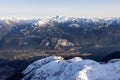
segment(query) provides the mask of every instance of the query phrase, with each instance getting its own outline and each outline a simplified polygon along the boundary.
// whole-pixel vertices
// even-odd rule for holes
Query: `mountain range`
[[[75,18],[69,17],[69,18],[61,16],[57,16],[52,18],[43,20],[41,19],[24,19],[10,18],[0,19],[0,50],[44,50],[49,50],[68,51],[77,51],[81,53],[82,54],[91,54],[97,57],[103,57],[109,54],[110,53],[115,52],[120,50],[120,18],[104,18],[100,19],[94,18],[89,19],[81,18]]]
[[[83,80],[85,80],[88,78],[92,80],[97,79],[102,79],[106,77],[109,80],[109,78],[118,79],[119,77],[117,72],[119,69],[114,66],[115,63],[118,67],[119,65],[119,59],[116,58],[120,58],[120,18],[101,18],[103,19],[97,18],[86,19],[84,18],[76,18],[68,17],[58,16],[48,19],[26,19],[10,18],[0,19],[0,79],[5,80],[19,80],[23,78],[23,80],[27,80],[28,78],[35,79],[43,77],[47,74],[51,74],[50,75],[61,72],[63,68],[67,68],[65,66],[63,65],[72,65],[68,67],[69,70],[72,66],[75,66],[71,69],[76,69],[76,71],[69,74],[70,70],[66,73],[67,69],[61,74],[65,74],[69,75],[74,74],[77,74],[69,77],[73,79],[78,78],[82,79],[87,78]],[[51,70],[56,72],[54,73],[53,71],[53,73],[45,71],[45,75],[41,75],[41,70],[36,70],[38,69],[42,69],[47,65],[51,65],[54,63],[56,64],[51,67],[44,69],[47,70]],[[101,73],[100,72],[96,70],[104,70],[104,74],[91,77],[89,77],[89,75]],[[55,60],[50,62],[41,65],[45,66],[43,67],[39,66],[42,62],[38,62],[42,60],[43,64],[46,60]],[[58,71],[53,70],[53,67],[57,67],[55,66],[60,65],[60,69],[58,66]],[[64,75],[59,75],[58,73],[59,79],[63,80]],[[35,70],[29,70],[32,68],[27,65],[34,66]],[[107,74],[112,75],[116,74],[117,77],[108,76]],[[98,61],[103,62],[106,64],[102,64],[94,61]],[[41,76],[36,77],[38,72]],[[77,72],[81,73],[81,78]],[[84,71],[89,73],[85,73],[85,78],[84,75]],[[87,59],[94,59],[92,60],[86,60]],[[111,60],[110,64],[108,61]],[[31,71],[32,73],[33,71],[32,76],[31,75]],[[104,75],[106,73],[107,77]],[[54,78],[56,77],[52,77],[50,79]],[[52,56],[53,57],[48,57],[48,56]],[[62,56],[63,57],[58,57],[58,56]],[[73,57],[77,57],[78,58],[73,58]],[[85,60],[82,60],[82,58],[85,59]],[[82,70],[77,70],[77,69],[81,69]],[[20,73],[23,71],[23,74]],[[112,60],[110,59],[114,59],[116,60]],[[74,65],[78,65],[78,67],[76,66]],[[110,70],[106,70],[106,68],[108,69]],[[90,71],[94,71],[93,73]],[[34,63],[32,62],[37,61]],[[87,65],[87,67],[84,66]],[[62,59],[64,58],[65,60]],[[113,67],[108,67],[111,66]],[[117,70],[112,70],[115,69]],[[111,71],[110,73],[108,72]]]

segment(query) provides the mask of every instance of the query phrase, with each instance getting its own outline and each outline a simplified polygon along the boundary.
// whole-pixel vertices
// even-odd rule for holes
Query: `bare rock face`
[[[73,46],[75,45],[67,40],[63,39],[59,39],[57,43],[57,45],[64,46]]]
[[[79,57],[75,57],[75,58],[69,60],[65,60],[61,57],[56,56],[53,56],[49,57],[36,61],[28,66],[23,72],[23,74],[26,76],[21,80],[119,80],[120,78],[120,71],[119,73],[120,69],[120,60],[118,60],[114,61],[114,64],[113,61],[114,60],[112,60],[107,63],[103,64],[104,63],[99,63],[95,61],[91,60],[83,60]]]

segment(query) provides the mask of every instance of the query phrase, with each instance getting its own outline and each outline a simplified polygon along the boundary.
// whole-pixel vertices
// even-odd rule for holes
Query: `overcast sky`
[[[82,18],[91,17],[120,17],[120,0],[0,0],[0,17],[14,17],[37,18],[49,18],[54,16],[59,15],[70,17],[84,17]]]

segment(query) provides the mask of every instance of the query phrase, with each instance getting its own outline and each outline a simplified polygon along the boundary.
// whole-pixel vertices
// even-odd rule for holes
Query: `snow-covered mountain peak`
[[[56,16],[50,19],[50,21],[51,21],[60,22],[58,23],[64,22],[68,20],[68,18],[64,16]]]
[[[113,63],[111,62],[109,62],[105,64],[101,64],[95,61],[91,60],[82,60],[82,59],[78,57],[68,60],[64,60],[62,59],[64,58],[55,56],[53,57],[48,57],[37,61],[27,67],[23,72],[23,74],[27,75],[22,79],[25,80],[29,80],[27,79],[32,80],[119,80],[120,78],[120,71],[119,73],[120,67],[119,67],[120,65],[120,61],[118,60]]]
[[[47,20],[38,19],[34,24],[37,26],[43,26],[47,24]]]

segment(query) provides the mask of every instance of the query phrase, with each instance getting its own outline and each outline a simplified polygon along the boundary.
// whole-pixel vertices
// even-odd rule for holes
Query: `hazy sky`
[[[72,17],[120,17],[120,0],[0,0],[0,17],[19,17],[36,18],[47,18],[52,17],[58,15],[66,16],[69,17],[69,16]]]

